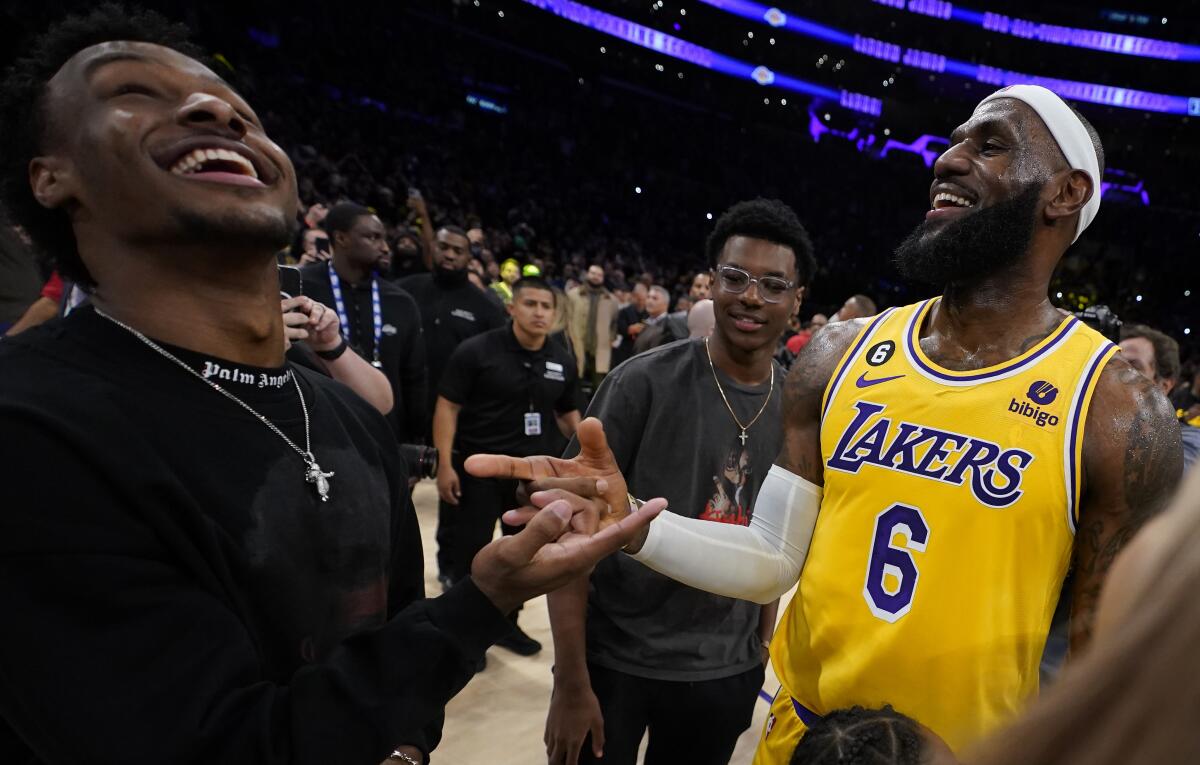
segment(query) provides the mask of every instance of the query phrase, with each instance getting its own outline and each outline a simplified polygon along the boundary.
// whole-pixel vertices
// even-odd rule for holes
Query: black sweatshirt
[[[253,416],[89,308],[0,344],[0,462],[5,477],[0,506],[0,763],[248,763],[377,764],[397,745],[435,746],[444,705],[470,678],[476,659],[511,626],[468,579],[436,600],[420,600],[422,561],[416,522],[392,434],[383,417],[340,384],[297,366],[257,369],[173,349],[197,371],[206,371],[303,447],[305,427],[293,376],[300,383],[311,421],[312,453],[330,478],[330,502],[320,502],[298,454]]]

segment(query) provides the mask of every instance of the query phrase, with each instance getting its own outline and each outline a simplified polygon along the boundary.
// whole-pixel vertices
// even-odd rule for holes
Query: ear
[[[1045,210],[1045,215],[1048,220],[1053,221],[1067,218],[1081,211],[1097,190],[1093,186],[1092,180],[1088,174],[1081,170],[1068,170],[1056,175],[1058,189],[1055,195],[1047,204]]]
[[[514,315],[514,303],[509,302],[505,307],[506,312],[510,318]]]
[[[49,209],[59,209],[75,198],[75,178],[72,168],[64,158],[50,156],[48,157],[36,157],[29,162],[28,175],[32,193],[40,205]]]
[[[801,307],[806,290],[806,286],[800,286],[795,288],[796,299],[794,308],[792,312],[792,317],[797,316]]]

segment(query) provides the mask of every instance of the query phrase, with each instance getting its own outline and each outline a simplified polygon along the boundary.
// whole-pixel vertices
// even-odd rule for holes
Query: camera
[[[1110,340],[1115,343],[1119,343],[1122,321],[1107,305],[1093,305],[1072,314],[1086,325],[1100,333]]]
[[[435,478],[437,473],[439,454],[436,448],[419,444],[400,444],[400,453],[410,478]]]

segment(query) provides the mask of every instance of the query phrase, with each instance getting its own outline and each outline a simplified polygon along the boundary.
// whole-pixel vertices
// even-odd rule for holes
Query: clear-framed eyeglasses
[[[742,269],[732,266],[719,266],[716,270],[719,282],[724,290],[732,294],[740,294],[744,292],[753,284],[758,284],[758,293],[763,301],[771,303],[779,303],[784,299],[790,290],[794,289],[795,283],[776,276],[755,277]]]

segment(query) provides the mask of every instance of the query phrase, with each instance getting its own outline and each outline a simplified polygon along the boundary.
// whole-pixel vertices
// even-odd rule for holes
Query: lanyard
[[[374,339],[373,358],[371,364],[379,370],[383,367],[380,357],[380,348],[382,332],[382,314],[379,288],[377,279],[372,273],[371,282]],[[328,266],[331,289],[343,335],[348,339],[350,334],[350,326],[343,299],[339,278],[331,261]]]

